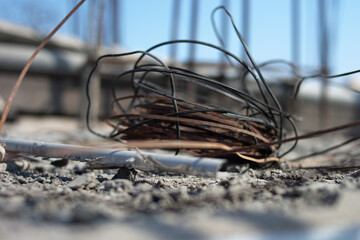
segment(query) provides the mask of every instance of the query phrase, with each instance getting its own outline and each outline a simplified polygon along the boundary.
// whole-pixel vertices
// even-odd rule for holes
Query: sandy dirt
[[[267,169],[253,169],[246,165],[240,167],[237,172],[220,174],[215,177],[201,177],[158,173],[138,172],[134,181],[126,179],[113,179],[117,170],[88,170],[82,163],[72,162],[62,167],[56,166],[45,160],[30,160],[23,157],[7,156],[15,161],[0,164],[0,233],[1,239],[107,239],[115,237],[119,239],[360,239],[360,170],[334,171],[296,169],[286,164]],[[82,143],[91,138],[84,132],[78,131],[76,121],[65,119],[41,119],[29,118],[6,127],[8,136],[60,142]],[[59,129],[55,127],[59,121],[63,123]],[[64,132],[64,124],[68,126]]]

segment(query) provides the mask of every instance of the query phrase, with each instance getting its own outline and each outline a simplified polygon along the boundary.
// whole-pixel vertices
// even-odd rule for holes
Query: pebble
[[[30,166],[29,162],[25,160],[17,160],[15,161],[7,162],[7,168],[6,170],[10,172],[15,172],[20,171],[20,172],[28,170]]]
[[[118,170],[118,172],[113,176],[112,180],[119,179],[126,179],[131,181],[135,181],[136,180],[137,172],[135,169],[128,168],[124,167],[120,167]]]
[[[85,204],[79,204],[75,206],[75,207],[72,211],[72,215],[71,222],[84,224],[85,223],[89,223],[101,220],[105,218],[107,218],[102,213],[96,210],[93,206],[89,206]]]
[[[7,164],[5,163],[0,163],[0,171],[6,171],[7,167]]]
[[[92,180],[86,187],[86,189],[94,189],[101,183],[99,181],[95,179],[96,180]]]
[[[171,189],[167,191],[167,192],[172,199],[177,202],[178,201],[180,200],[182,193],[179,189]]]
[[[74,191],[72,189],[68,187],[64,187],[63,190],[63,194],[70,194]]]
[[[357,170],[351,174],[349,175],[354,178],[359,178],[360,176],[360,170]]]
[[[222,201],[226,192],[226,190],[221,186],[212,186],[214,187],[207,188],[207,189],[203,191],[199,194],[201,199],[205,200],[205,202],[215,202]]]
[[[134,189],[135,191],[140,193],[147,192],[151,191],[153,187],[151,187],[153,186],[147,183],[139,183],[135,185]]]
[[[0,161],[3,161],[5,157],[5,150],[3,146],[1,144],[0,147]]]
[[[23,176],[19,176],[17,179],[17,181],[21,184],[26,184],[27,183],[27,179],[26,181],[25,179]]]
[[[62,181],[58,178],[55,178],[51,180],[51,183],[57,186],[60,185],[61,185]]]
[[[113,181],[116,186],[121,188],[123,190],[130,190],[133,186],[133,182],[129,180],[123,179],[118,179],[114,181]]]
[[[75,190],[87,185],[95,179],[95,174],[93,173],[86,173],[88,174],[84,174],[78,177],[72,181],[67,185],[70,189]]]
[[[110,181],[106,181],[102,184],[104,187],[104,191],[109,191],[115,188],[116,184],[114,182]]]

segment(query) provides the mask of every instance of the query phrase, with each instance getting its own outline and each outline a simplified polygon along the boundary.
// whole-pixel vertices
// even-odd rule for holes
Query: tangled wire
[[[236,157],[257,162],[277,161],[295,148],[298,138],[298,131],[292,118],[288,113],[284,112],[277,98],[270,88],[262,73],[261,69],[269,64],[282,63],[290,66],[294,75],[299,80],[294,92],[295,96],[301,84],[305,79],[320,77],[334,78],[356,73],[360,70],[348,73],[332,76],[323,76],[319,74],[308,76],[302,76],[294,65],[285,61],[270,61],[260,65],[256,64],[235,24],[231,14],[221,5],[212,12],[213,27],[222,46],[195,40],[176,40],[164,42],[154,46],[145,51],[136,51],[125,53],[104,55],[98,58],[94,67],[88,79],[86,90],[88,99],[87,118],[87,126],[90,132],[102,137],[122,142],[126,141],[129,147],[140,147],[173,149],[177,152],[184,150],[199,156],[223,157],[232,158]],[[168,65],[152,53],[153,50],[174,44],[197,44],[221,52],[226,58],[228,63],[237,73],[237,79],[240,87],[235,88],[224,82],[194,72],[187,69]],[[113,130],[108,134],[96,132],[91,126],[90,121],[91,99],[89,88],[92,77],[100,62],[105,59],[126,57],[132,55],[138,56],[132,68],[119,74],[113,79],[112,92],[114,115],[104,118],[104,122]],[[222,40],[216,28],[214,17],[215,13],[221,10],[230,18],[232,26],[248,57],[249,63],[226,50]],[[118,96],[117,91],[122,81],[130,78],[134,94],[128,96]],[[291,126],[294,137],[290,148],[282,150],[281,146],[285,135],[285,124]],[[256,84],[260,97],[256,97],[248,88],[245,80],[249,74]],[[223,101],[227,100],[231,101],[230,108],[218,105],[218,101]],[[182,92],[184,86],[190,86]]]

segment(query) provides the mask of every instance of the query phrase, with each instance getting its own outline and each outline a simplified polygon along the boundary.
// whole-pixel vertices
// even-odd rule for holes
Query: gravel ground
[[[339,171],[301,170],[290,167],[286,164],[270,169],[252,169],[245,165],[236,173],[224,173],[212,178],[158,173],[138,172],[135,180],[119,179],[115,170],[88,170],[80,163],[72,162],[62,167],[57,167],[47,161],[30,161],[22,157],[8,156],[14,161],[0,164],[0,234],[3,239],[16,239],[20,238],[35,239],[96,239],[110,237],[124,239],[314,239],[360,239],[360,170]],[[45,131],[48,139],[65,142],[79,138],[79,134],[65,137],[58,132]],[[17,135],[21,125],[27,129],[22,121],[15,126],[9,126],[8,135]],[[37,139],[43,140],[45,136],[38,132]],[[30,132],[23,132],[23,136],[35,136]]]

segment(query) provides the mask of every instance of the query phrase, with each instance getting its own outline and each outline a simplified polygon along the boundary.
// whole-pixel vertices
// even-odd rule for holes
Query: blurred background
[[[83,121],[87,104],[84,92],[86,80],[97,56],[107,53],[119,53],[137,50],[145,50],[160,42],[177,39],[192,39],[221,45],[215,34],[211,19],[211,11],[219,5],[225,6],[232,15],[253,57],[258,64],[270,60],[281,59],[294,63],[304,76],[315,74],[336,74],[360,69],[359,54],[360,30],[357,26],[360,19],[358,12],[360,8],[360,2],[355,0],[302,0],[210,0],[87,0],[84,4],[60,30],[36,59],[18,93],[10,114],[12,120],[22,114],[40,114],[63,115],[76,117]],[[295,115],[301,129],[308,131],[350,122],[359,119],[360,92],[360,79],[358,74],[333,79],[317,78],[306,80],[300,89],[298,98],[293,102],[291,96],[298,79],[287,65],[275,64],[263,69],[265,75],[287,112]],[[1,109],[8,97],[18,75],[35,48],[43,39],[78,2],[74,0],[40,0],[36,1],[22,0],[0,1],[0,105]],[[225,60],[222,54],[196,45],[177,44],[161,48],[154,53],[168,63],[186,66],[194,71],[225,82],[231,85],[236,81],[233,72],[224,67]],[[104,62],[95,77],[92,90],[96,99],[93,113],[95,117],[110,114],[112,100],[109,96],[112,79],[135,63],[133,56],[113,61]],[[214,19],[226,49],[248,62],[248,59],[228,17],[222,12],[217,12]],[[127,94],[131,90],[130,82],[125,82],[117,91]]]

